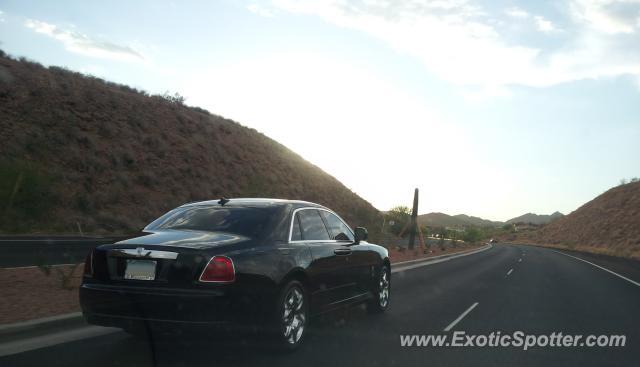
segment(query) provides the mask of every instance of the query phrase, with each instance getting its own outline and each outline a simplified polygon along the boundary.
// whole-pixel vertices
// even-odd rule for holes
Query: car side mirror
[[[368,238],[368,232],[366,228],[362,227],[356,227],[354,231],[355,233],[355,242],[357,243],[361,241],[366,241]]]

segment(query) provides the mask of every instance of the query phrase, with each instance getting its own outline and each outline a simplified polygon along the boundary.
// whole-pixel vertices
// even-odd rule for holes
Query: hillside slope
[[[532,213],[527,213],[518,217],[512,218],[505,223],[515,224],[516,223],[527,223],[531,224],[540,225],[546,224],[565,216],[561,213],[557,211],[549,215],[540,215]]]
[[[126,232],[138,229],[170,208],[187,202],[222,197],[271,197],[308,200],[326,205],[334,209],[352,225],[370,225],[378,222],[379,211],[334,178],[277,142],[252,129],[197,108],[186,107],[178,100],[149,95],[131,88],[55,67],[46,68],[25,60],[18,61],[1,55],[0,60],[0,197],[4,207],[0,207],[0,232],[68,232],[103,233]]]
[[[640,258],[640,182],[635,182],[613,188],[585,204],[570,214],[551,223],[539,230],[530,234],[525,238],[533,242],[566,248],[625,257]]]

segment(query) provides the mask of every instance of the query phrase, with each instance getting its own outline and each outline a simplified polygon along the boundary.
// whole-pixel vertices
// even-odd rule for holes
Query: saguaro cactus
[[[418,200],[419,191],[417,187],[414,192],[413,206],[411,218],[410,230],[409,249],[413,250],[414,246],[415,238],[417,226]]]

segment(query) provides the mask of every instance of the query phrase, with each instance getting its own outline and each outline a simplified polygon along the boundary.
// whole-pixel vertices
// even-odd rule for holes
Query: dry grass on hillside
[[[158,96],[151,96],[131,88],[55,67],[46,68],[25,60],[20,61],[1,56],[0,61],[0,166],[3,172],[0,184],[0,195],[5,195],[5,219],[0,232],[77,232],[79,227],[87,233],[125,232],[138,229],[167,210],[185,202],[222,197],[274,197],[314,201],[332,207],[352,225],[371,225],[378,222],[379,211],[329,175],[277,142],[250,128],[200,109],[187,107],[176,101]],[[21,181],[17,195],[12,195],[17,181]]]

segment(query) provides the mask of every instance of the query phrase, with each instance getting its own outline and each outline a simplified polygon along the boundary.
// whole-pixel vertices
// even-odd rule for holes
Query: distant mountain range
[[[436,212],[420,215],[418,217],[418,221],[421,225],[425,225],[435,227],[499,227],[507,223],[529,223],[539,225],[549,223],[565,215],[557,211],[550,215],[540,215],[532,213],[528,213],[518,217],[511,219],[506,222],[494,221],[473,216],[469,216],[464,214],[452,215]]]
[[[472,216],[461,214],[452,216],[442,213],[429,213],[418,216],[418,224],[436,227],[467,227],[476,226],[483,227],[487,226],[496,227],[503,225],[503,222],[494,221]]]
[[[546,224],[556,220],[565,216],[561,213],[557,211],[549,215],[540,215],[532,213],[528,213],[509,220],[505,223],[527,223],[539,225]]]

